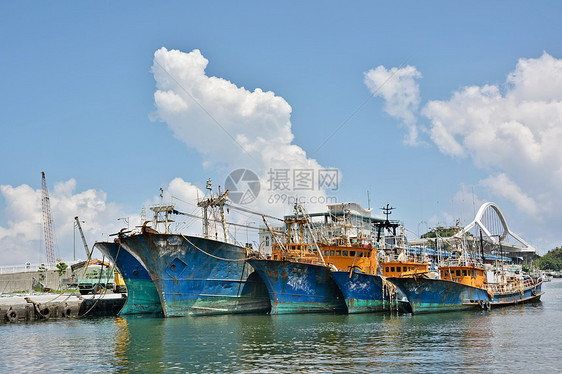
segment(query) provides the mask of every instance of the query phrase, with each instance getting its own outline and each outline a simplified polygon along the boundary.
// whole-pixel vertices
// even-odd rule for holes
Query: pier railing
[[[24,272],[37,272],[41,269],[50,270],[57,270],[56,264],[51,265],[42,263],[41,264],[37,264],[25,263],[27,264],[16,265],[0,266],[0,274],[8,274]],[[77,261],[68,261],[70,262],[65,262],[69,267]]]

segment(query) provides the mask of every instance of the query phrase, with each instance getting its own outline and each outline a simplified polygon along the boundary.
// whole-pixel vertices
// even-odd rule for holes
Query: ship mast
[[[228,231],[224,211],[224,206],[228,200],[229,189],[225,193],[221,193],[219,185],[219,193],[217,196],[213,195],[213,188],[211,179],[207,180],[206,189],[210,190],[210,195],[206,197],[196,204],[203,209],[203,235],[205,238],[209,238],[209,225],[208,208],[218,208],[220,215],[223,229],[224,237],[224,242],[228,242]]]
[[[154,212],[154,229],[158,230],[158,223],[165,223],[165,233],[168,235],[169,223],[174,221],[169,218],[169,215],[173,213],[174,209],[174,204],[163,205],[163,190],[164,189],[160,188],[161,193],[160,194],[161,200],[161,204],[149,208]],[[164,217],[162,220],[159,216],[164,212]]]
[[[318,255],[320,258],[322,263],[325,264],[325,261],[321,251],[319,247],[311,227],[310,222],[310,218],[308,215],[305,211],[302,205],[298,205],[298,209],[300,210],[303,215],[304,219],[304,223],[309,231],[312,240]]]

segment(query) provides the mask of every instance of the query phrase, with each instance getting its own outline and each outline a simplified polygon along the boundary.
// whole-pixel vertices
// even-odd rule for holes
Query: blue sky
[[[456,217],[468,224],[479,201],[495,201],[505,213],[512,229],[543,251],[560,244],[558,232],[562,215],[553,210],[543,214],[542,208],[557,206],[558,176],[552,174],[562,167],[562,160],[556,152],[534,156],[528,153],[497,152],[493,162],[486,162],[488,150],[470,143],[470,125],[448,115],[455,93],[461,96],[454,106],[460,114],[469,106],[465,87],[495,86],[507,98],[512,86],[526,89],[532,72],[560,80],[557,67],[562,56],[562,4],[558,2],[406,2],[394,3],[356,2],[344,5],[338,2],[312,2],[277,5],[260,2],[210,2],[148,2],[90,3],[62,2],[47,5],[42,2],[4,2],[0,4],[1,75],[0,86],[1,113],[0,170],[0,252],[11,253],[1,263],[19,263],[21,258],[41,261],[38,192],[41,188],[40,171],[45,170],[52,194],[59,183],[59,207],[54,208],[58,251],[64,259],[72,255],[72,219],[75,215],[88,216],[84,225],[91,242],[118,228],[117,217],[137,214],[176,178],[201,190],[209,176],[219,185],[236,167],[256,169],[261,178],[270,166],[265,157],[257,167],[237,145],[212,155],[196,147],[198,133],[178,118],[172,118],[156,103],[155,52],[163,48],[187,54],[197,49],[207,61],[205,76],[220,78],[248,91],[271,91],[291,107],[279,114],[279,123],[289,118],[290,128],[278,127],[294,137],[281,147],[293,145],[307,153],[301,161],[320,168],[338,168],[341,178],[338,191],[327,192],[340,202],[356,201],[366,206],[368,189],[374,209],[390,203],[397,208],[393,216],[415,232],[420,221],[453,225]],[[418,102],[410,107],[418,135],[415,144],[407,141],[408,125],[384,108],[389,98],[368,88],[365,74],[381,66],[388,69],[410,66],[419,74],[406,85],[397,85],[396,91],[411,89]],[[432,129],[447,118],[458,125],[446,131],[460,140],[464,153],[448,148]],[[554,86],[546,98],[531,89],[519,95],[520,100],[561,103],[561,88]],[[509,85],[505,79],[515,72],[521,59],[539,66]],[[222,130],[201,113],[189,112],[209,132],[220,134]],[[252,135],[270,136],[255,118],[246,127]],[[497,132],[499,144],[510,144],[516,135],[505,129]],[[515,117],[538,138],[546,131]],[[510,115],[499,113],[487,121],[501,118],[511,124]],[[428,104],[439,101],[450,106],[429,109]],[[272,209],[276,213],[290,210],[289,205]],[[212,98],[206,97],[207,109],[214,110]],[[512,194],[497,188],[504,181]],[[537,148],[547,149],[549,145],[538,142]],[[398,82],[396,75],[384,88]],[[501,133],[510,137],[502,143]],[[238,136],[234,127],[227,131]],[[97,214],[87,212],[94,206]]]

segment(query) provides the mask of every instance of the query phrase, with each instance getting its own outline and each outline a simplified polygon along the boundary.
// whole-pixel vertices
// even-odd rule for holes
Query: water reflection
[[[57,321],[0,326],[0,372],[65,371],[92,372],[233,372],[256,373],[291,372],[415,372],[458,371],[493,372],[559,371],[562,366],[562,348],[558,343],[562,328],[562,280],[546,284],[542,303],[520,305],[483,311],[419,315],[375,314],[349,315],[311,314],[278,316],[256,315],[240,315],[186,318],[123,317]]]
[[[133,372],[136,371],[161,372],[169,366],[164,364],[164,350],[166,347],[163,340],[166,319],[159,317],[140,315],[138,316],[119,316],[114,319],[114,323],[116,328],[115,335],[115,367]]]
[[[284,371],[288,364],[292,371],[324,370],[329,367],[331,371],[385,371],[416,371],[443,368],[483,368],[493,361],[491,346],[493,332],[486,312],[476,313],[453,313],[422,315],[387,315],[383,314],[339,315],[223,316],[200,318],[148,319],[116,319],[118,327],[116,350],[117,365],[130,369],[211,372],[221,371],[266,372]]]

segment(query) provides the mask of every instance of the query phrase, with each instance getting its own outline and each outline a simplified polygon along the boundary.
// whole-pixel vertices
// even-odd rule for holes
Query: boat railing
[[[405,256],[400,254],[394,254],[390,253],[392,254],[386,254],[379,257],[380,262],[417,262],[415,263],[421,262],[425,262],[422,256],[419,256],[411,254],[406,254]]]
[[[533,287],[536,283],[531,279],[520,279],[516,280],[512,280],[505,283],[488,283],[483,285],[483,288],[489,292],[495,294],[500,294],[513,292],[517,291],[522,292],[527,289]]]
[[[457,266],[472,267],[482,267],[482,265],[476,262],[472,259],[468,259],[450,258],[445,260],[438,265],[441,267],[453,267]]]

